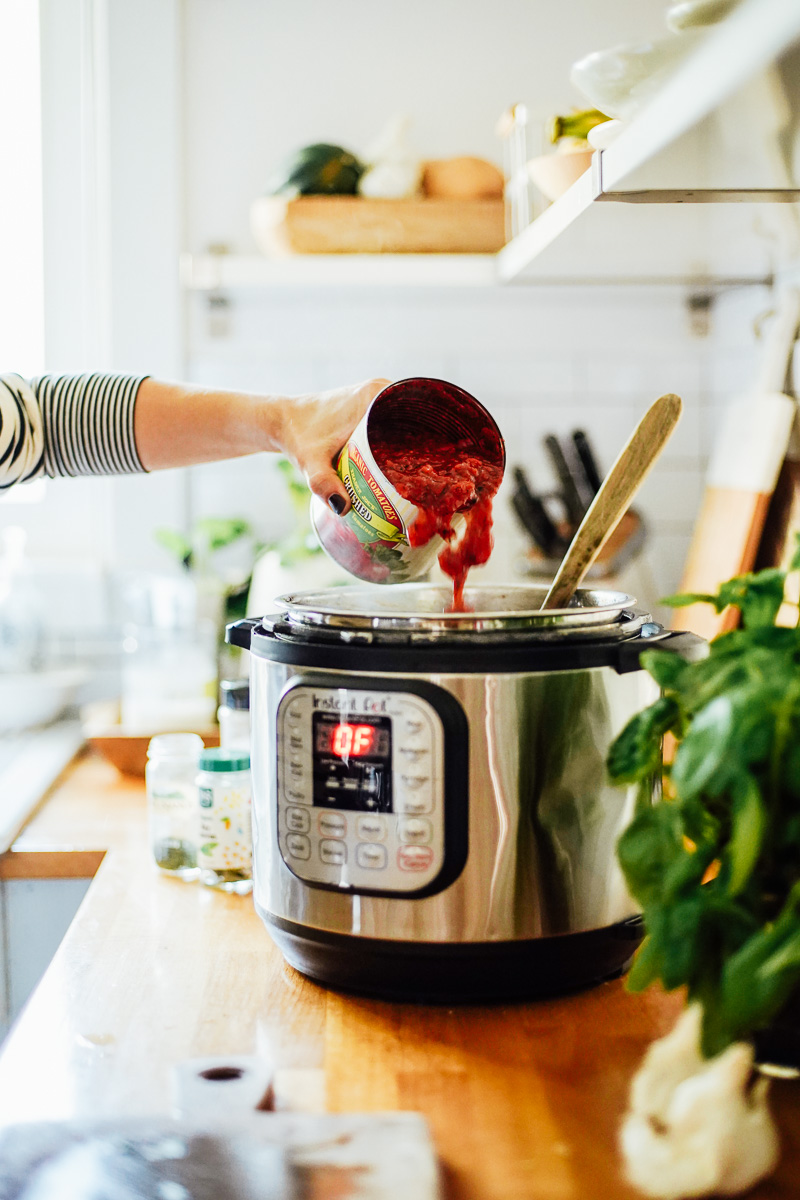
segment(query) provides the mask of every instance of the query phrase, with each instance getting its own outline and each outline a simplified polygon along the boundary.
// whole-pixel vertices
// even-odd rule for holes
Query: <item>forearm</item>
[[[288,396],[215,390],[127,375],[95,374],[79,376],[45,376],[31,382],[12,375],[0,377],[0,490],[41,475],[98,475],[123,474],[218,461],[266,451],[279,451],[287,455],[304,474],[312,490],[338,513],[349,509],[350,499],[333,467],[333,461],[386,380],[374,379],[321,393]]]
[[[214,390],[146,378],[140,386],[134,412],[134,430],[137,450],[143,466],[148,470],[177,467],[238,457],[259,452],[283,449],[282,430],[284,413],[288,402],[286,397]]]
[[[287,455],[303,472],[312,490],[339,513],[348,509],[351,500],[331,464],[374,398],[387,381],[379,378],[325,392],[289,396],[209,390],[188,385],[159,382],[148,377],[139,388],[134,416],[137,452],[144,467],[151,470],[238,457],[262,451],[278,451]]]

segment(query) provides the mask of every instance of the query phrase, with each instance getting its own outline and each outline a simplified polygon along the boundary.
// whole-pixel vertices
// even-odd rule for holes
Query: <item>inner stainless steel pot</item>
[[[533,638],[543,635],[578,636],[629,636],[634,632],[635,598],[617,590],[579,589],[568,608],[542,611],[540,607],[548,587],[529,585],[476,585],[465,589],[466,612],[450,612],[452,593],[450,587],[411,583],[387,587],[348,587],[280,596],[275,605],[286,614],[286,623],[295,633],[323,627],[341,632],[369,630],[376,634],[409,633],[448,637],[495,632],[503,634],[525,631]]]

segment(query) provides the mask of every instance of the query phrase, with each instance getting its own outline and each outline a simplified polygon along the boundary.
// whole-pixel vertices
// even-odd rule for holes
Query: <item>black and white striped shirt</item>
[[[113,475],[143,472],[134,437],[134,407],[139,386],[145,377],[102,374],[71,376],[43,376],[28,382],[15,374],[0,375],[0,490],[43,476]]]

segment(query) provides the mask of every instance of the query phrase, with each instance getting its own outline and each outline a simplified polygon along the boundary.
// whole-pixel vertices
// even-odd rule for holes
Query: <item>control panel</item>
[[[280,700],[277,716],[278,842],[283,861],[296,876],[313,884],[356,892],[397,894],[417,892],[433,882],[442,870],[446,857],[445,796],[445,727],[435,706],[418,694],[396,690],[319,686],[301,680],[290,686]]]

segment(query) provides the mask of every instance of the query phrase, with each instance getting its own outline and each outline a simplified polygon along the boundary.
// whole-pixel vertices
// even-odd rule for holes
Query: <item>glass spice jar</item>
[[[200,756],[197,779],[198,799],[198,856],[201,883],[224,891],[246,894],[252,890],[252,849],[250,759],[248,753],[234,748],[219,747],[204,750]]]
[[[156,864],[164,873],[188,880],[197,878],[198,873],[195,831],[196,827],[197,789],[196,779],[198,762],[203,746],[202,737],[193,733],[166,733],[153,738],[149,741],[146,774],[150,847]]]
[[[220,703],[217,714],[220,731],[220,745],[226,748],[239,750],[249,753],[250,743],[249,682],[243,678],[236,680],[222,680],[219,685],[220,693]]]

